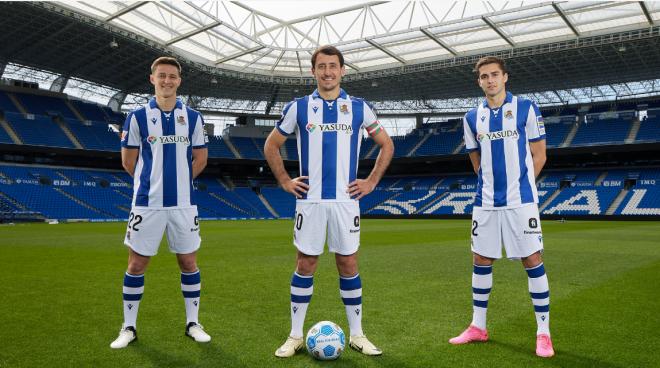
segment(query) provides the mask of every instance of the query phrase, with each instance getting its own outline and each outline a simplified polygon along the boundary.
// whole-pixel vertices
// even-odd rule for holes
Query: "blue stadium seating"
[[[288,157],[288,160],[298,160],[297,141],[298,140],[294,137],[290,138],[288,138],[285,142],[284,146]]]
[[[49,115],[51,116],[60,115],[66,118],[76,119],[75,115],[65,103],[63,99],[49,96],[42,96],[20,93],[16,93],[15,95],[20,101],[24,108],[30,113],[37,115]]]
[[[120,151],[120,146],[119,135],[116,133],[109,130],[107,122],[96,121],[92,121],[88,124],[84,124],[75,119],[65,119],[66,123],[71,131],[82,145],[85,149],[112,151]]]
[[[132,179],[125,172],[29,166],[0,165],[0,190],[3,194],[1,216],[7,216],[7,212],[21,212],[8,198],[20,204],[28,210],[47,218],[69,219],[78,218],[97,220],[106,219],[125,220],[131,203],[132,191],[131,187]],[[604,214],[622,190],[624,179],[635,179],[636,183],[630,190],[616,210],[615,214],[634,215],[660,215],[660,191],[655,183],[660,183],[660,169],[611,169],[600,186],[594,185],[595,181],[603,172],[592,170],[548,173],[538,185],[540,204],[559,188],[559,183],[564,180],[572,181],[572,185],[561,190],[559,194],[544,210],[544,214],[574,215],[589,214]],[[477,178],[473,175],[450,175],[446,176],[388,177],[383,179],[375,191],[364,197],[360,203],[362,213],[377,215],[436,214],[471,214]],[[269,218],[273,217],[252,190],[246,187],[238,187],[231,191],[227,190],[214,177],[196,178],[198,208],[201,218]],[[279,188],[262,186],[261,192],[280,217],[292,217],[295,207],[295,198]]]
[[[457,130],[453,132],[435,133],[431,135],[415,152],[415,156],[442,155],[451,154],[463,140],[463,130]]]
[[[236,158],[232,151],[228,148],[222,137],[210,136],[208,146],[209,153],[209,157],[220,158]]]
[[[5,130],[5,129],[0,126],[0,143],[2,143],[13,144],[13,141]]]
[[[367,155],[371,150],[373,147],[375,143],[374,143],[373,139],[367,138],[363,138],[360,148],[360,156],[359,154],[360,159],[365,159]]]
[[[231,137],[231,141],[243,158],[250,159],[264,159],[262,152],[265,140],[245,137]],[[259,148],[258,143],[262,143]]]
[[[75,148],[73,144],[65,134],[63,130],[49,117],[40,115],[35,115],[33,120],[25,118],[22,114],[7,112],[4,116],[13,129],[25,144],[58,147],[71,148]]]
[[[82,101],[76,100],[71,100],[71,104],[80,112],[82,116],[88,120],[94,121],[107,122],[108,118],[100,106],[92,103],[87,103]]]
[[[549,204],[545,208],[542,213],[545,214],[570,215],[601,215],[605,214],[607,210],[622,189],[614,187],[592,186],[576,186],[563,189],[559,195]]]
[[[284,192],[281,188],[267,187],[262,187],[261,190],[262,195],[264,196],[280,217],[292,218],[294,214],[295,210],[295,199],[290,193]]]
[[[18,112],[18,110],[14,104],[6,94],[5,92],[1,91],[0,92],[0,110],[4,111],[5,112]]]
[[[638,132],[636,139],[637,142],[655,142],[660,141],[660,116],[651,118],[645,120],[640,123],[640,129]]]
[[[546,147],[559,147],[564,141],[568,133],[575,123],[575,118],[576,117],[572,116],[555,123],[551,122],[545,122],[546,135]]]
[[[587,123],[581,122],[578,130],[571,144],[573,146],[600,144],[608,143],[613,144],[617,143],[622,144],[627,137],[631,127],[632,115],[628,119],[620,118],[614,118],[602,119],[592,115],[587,115]]]

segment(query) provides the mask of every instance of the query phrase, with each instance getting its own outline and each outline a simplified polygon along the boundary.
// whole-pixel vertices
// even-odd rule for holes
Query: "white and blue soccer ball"
[[[328,321],[322,321],[315,324],[308,332],[306,338],[306,346],[309,353],[315,358],[321,360],[333,360],[339,358],[345,347],[345,335],[342,329],[335,323]]]

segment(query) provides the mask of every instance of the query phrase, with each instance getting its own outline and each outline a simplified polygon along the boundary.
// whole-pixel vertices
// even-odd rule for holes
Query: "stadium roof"
[[[457,1],[354,2],[166,1],[154,2],[84,1],[80,2],[2,2],[0,6],[3,14],[14,14],[0,23],[0,59],[53,71],[67,78],[77,77],[111,87],[126,93],[148,93],[152,90],[144,74],[151,60],[162,54],[176,55],[183,60],[188,72],[181,92],[197,96],[281,102],[311,90],[315,83],[309,76],[311,52],[320,44],[335,44],[345,53],[349,73],[344,81],[349,92],[374,100],[421,100],[479,95],[471,70],[476,59],[485,54],[496,54],[506,58],[514,76],[510,85],[518,92],[536,92],[617,83],[658,79],[660,68],[660,2],[574,1],[569,2]]]

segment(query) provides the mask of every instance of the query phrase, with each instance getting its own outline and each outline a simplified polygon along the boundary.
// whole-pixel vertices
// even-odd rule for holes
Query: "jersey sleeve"
[[[533,142],[545,139],[546,134],[545,129],[543,118],[537,105],[533,102],[531,102],[527,120],[525,128],[528,141]]]
[[[195,127],[192,136],[192,145],[194,149],[206,148],[208,143],[208,137],[204,128],[204,122],[203,118],[201,114],[199,114],[195,123]]]
[[[121,139],[121,147],[126,148],[139,148],[141,139],[138,124],[134,113],[132,111],[127,117],[122,130]]]
[[[368,135],[372,137],[379,133],[384,129],[378,120],[376,113],[373,108],[368,102],[364,102],[364,107],[363,128],[365,128]]]
[[[276,129],[283,135],[287,136],[294,133],[297,126],[297,105],[296,101],[292,101],[286,105],[282,113],[281,119],[277,121],[276,125]]]
[[[468,113],[464,116],[463,120],[464,134],[465,147],[468,152],[474,151],[479,149],[479,146],[475,136],[475,132],[472,128],[469,120]]]

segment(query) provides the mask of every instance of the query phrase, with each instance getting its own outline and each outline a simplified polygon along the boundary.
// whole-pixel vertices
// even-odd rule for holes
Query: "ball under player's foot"
[[[488,340],[488,335],[487,330],[483,329],[483,330],[471,324],[467,329],[460,334],[460,335],[449,340],[449,343],[456,345],[469,343],[474,342],[484,342]]]
[[[303,347],[303,338],[297,338],[289,336],[283,345],[275,351],[275,356],[283,358],[287,358],[292,356]]]
[[[212,339],[203,329],[203,326],[199,324],[194,322],[189,322],[186,328],[185,335],[191,337],[194,341],[203,343],[208,342]]]
[[[548,358],[551,357],[555,354],[550,336],[547,334],[538,334],[536,341],[536,356]]]
[[[110,345],[111,348],[116,349],[125,348],[128,344],[137,339],[137,334],[135,328],[132,326],[126,326],[128,327],[123,327],[120,331],[118,336]]]
[[[351,336],[350,339],[349,346],[355,350],[363,354],[373,356],[377,356],[382,355],[382,351],[369,341],[366,336]]]

